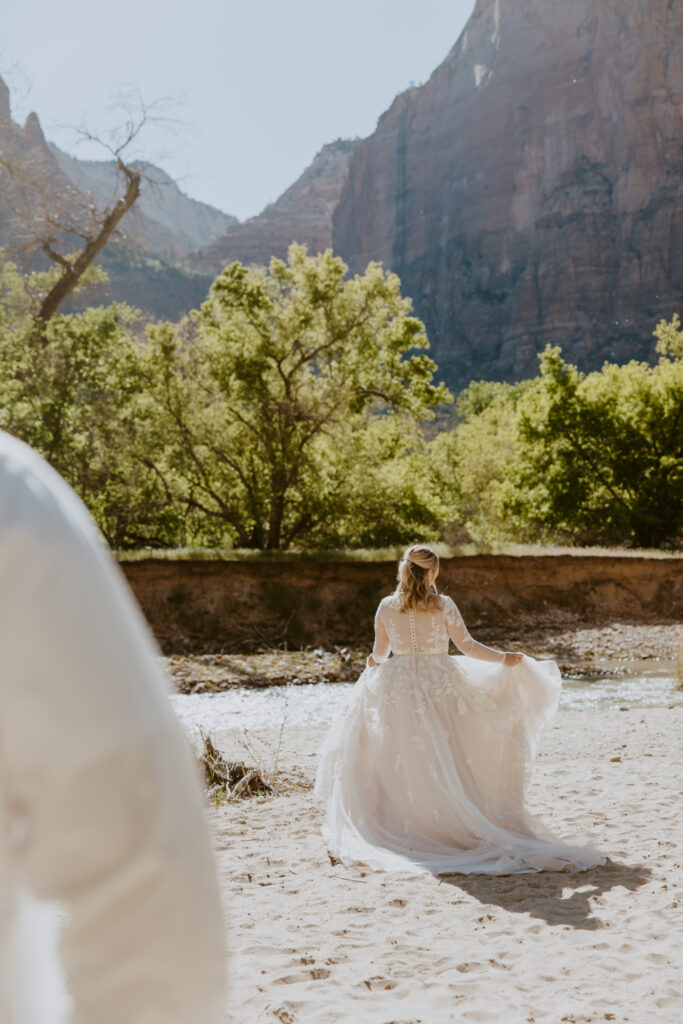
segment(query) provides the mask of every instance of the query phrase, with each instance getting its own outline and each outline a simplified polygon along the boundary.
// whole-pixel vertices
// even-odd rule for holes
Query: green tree
[[[183,509],[173,508],[162,480],[149,463],[150,449],[162,450],[163,438],[155,435],[155,414],[145,390],[144,361],[130,331],[138,315],[125,305],[89,309],[77,315],[55,315],[46,323],[37,324],[31,310],[36,299],[49,288],[53,272],[23,278],[10,263],[0,274],[0,426],[37,449],[72,486],[89,507],[109,543],[116,547],[173,542],[180,536]]]
[[[511,488],[510,479],[517,460],[519,402],[528,382],[516,385],[496,382],[474,381],[457,398],[457,411],[461,421],[454,430],[438,434],[430,444],[430,457],[435,497],[439,496],[444,506],[442,513],[444,533],[452,540],[472,540],[484,544],[519,537],[520,524],[512,522],[504,507]]]
[[[427,447],[419,425],[400,413],[388,412],[381,415],[369,411],[341,425],[327,436],[318,469],[324,485],[311,488],[309,492],[318,493],[320,504],[308,541],[318,547],[382,547],[414,540],[436,540],[439,535],[439,504],[431,490]]]
[[[683,528],[683,339],[677,317],[669,325],[662,321],[657,328],[659,360],[655,367],[633,361],[623,366],[606,363],[601,371],[585,375],[563,360],[559,349],[548,347],[541,357],[541,376],[525,393],[519,423],[519,460],[513,473],[515,492],[507,501],[507,509],[518,521],[565,532],[582,542],[629,543],[647,547],[675,542]]]
[[[443,385],[433,385],[434,362],[413,350],[428,347],[423,325],[410,314],[410,301],[401,296],[399,279],[371,263],[364,274],[348,278],[346,265],[329,251],[312,258],[302,246],[292,245],[286,261],[273,259],[268,270],[250,270],[234,262],[217,278],[201,310],[180,326],[160,325],[150,328],[149,370],[172,450],[168,469],[183,481],[178,496],[188,509],[217,524],[231,540],[244,547],[275,549],[319,539],[339,543],[354,531],[336,529],[335,518],[366,523],[359,535],[370,537],[383,535],[377,523],[394,519],[394,532],[430,516],[417,499],[398,517],[378,501],[374,528],[368,525],[367,497],[370,487],[362,475],[373,475],[378,494],[382,486],[378,463],[387,437],[393,433],[391,462],[397,449],[412,450],[411,426],[433,415],[434,406],[451,398]],[[367,458],[370,438],[377,440],[376,458]],[[383,436],[376,419],[387,418]]]

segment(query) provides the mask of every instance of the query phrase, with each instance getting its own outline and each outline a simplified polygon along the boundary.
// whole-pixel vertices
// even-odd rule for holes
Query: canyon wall
[[[434,355],[444,378],[456,387],[473,377],[515,379],[537,373],[536,353],[548,342],[562,345],[565,356],[585,369],[599,368],[603,361],[653,358],[652,330],[657,320],[681,309],[683,297],[683,5],[677,0],[478,0],[465,30],[442,64],[425,84],[402,93],[380,120],[374,134],[356,146],[333,222],[334,249],[358,271],[375,258],[398,273],[429,333]]]
[[[164,184],[146,194],[125,225],[129,240],[108,248],[102,259],[113,281],[88,302],[123,298],[158,316],[176,317],[201,301],[214,275],[232,260],[261,265],[298,240],[314,252],[331,246],[358,272],[373,258],[398,273],[417,313],[425,321],[440,375],[456,390],[473,378],[516,380],[537,373],[537,354],[548,342],[561,345],[566,358],[587,370],[599,368],[605,360],[654,359],[653,327],[683,307],[683,3],[679,0],[477,0],[465,30],[428,81],[401,94],[381,117],[373,135],[362,141],[339,140],[324,147],[294,184],[258,216],[241,223],[183,196],[158,170],[153,172]],[[8,91],[0,78],[0,146],[44,167],[54,193],[108,187],[111,167],[76,162],[47,146],[35,113],[21,126],[12,123]],[[0,198],[0,245],[17,243],[15,198],[6,183]]]

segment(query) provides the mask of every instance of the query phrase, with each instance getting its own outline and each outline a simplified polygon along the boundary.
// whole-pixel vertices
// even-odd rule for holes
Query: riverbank
[[[595,677],[633,673],[635,664],[665,662],[675,664],[683,675],[683,623],[670,621],[640,623],[618,622],[570,626],[565,625],[541,626],[521,624],[515,627],[484,627],[474,631],[477,638],[486,644],[506,650],[521,650],[537,658],[556,660],[563,675]],[[265,650],[254,654],[226,653],[172,655],[165,659],[175,687],[181,693],[204,693],[219,692],[236,687],[258,687],[325,682],[353,682],[360,676],[368,650],[331,649],[318,648],[300,651]]]
[[[165,653],[233,653],[258,650],[314,647],[361,649],[371,644],[374,615],[379,600],[394,588],[395,561],[283,561],[262,559],[251,561],[164,561],[152,559],[119,563]],[[438,587],[455,599],[471,631],[481,636],[533,636],[540,630],[560,632],[612,622],[648,624],[683,621],[683,557],[656,558],[620,555],[606,556],[576,554],[543,556],[477,555],[443,558]]]
[[[683,1006],[683,936],[677,925],[682,877],[678,815],[683,708],[593,712],[559,712],[545,734],[528,795],[530,809],[561,835],[591,831],[610,860],[606,866],[574,875],[558,873],[498,878],[454,876],[448,880],[383,874],[331,864],[320,836],[321,812],[311,792],[323,728],[288,728],[251,732],[245,741],[264,764],[277,758],[279,770],[290,783],[277,798],[226,804],[210,812],[228,918],[232,1001],[227,1020],[233,1024],[273,1021],[282,1024],[445,1024],[465,1022],[523,1024],[673,1023]],[[213,736],[224,753],[244,757],[245,736],[228,730]]]

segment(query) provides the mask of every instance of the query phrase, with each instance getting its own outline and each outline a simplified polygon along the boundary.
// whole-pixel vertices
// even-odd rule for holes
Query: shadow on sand
[[[477,899],[484,907],[494,905],[513,913],[527,914],[531,917],[543,920],[552,925],[563,925],[578,929],[594,930],[603,926],[599,918],[592,914],[591,900],[616,887],[622,887],[632,892],[647,884],[651,877],[651,870],[641,865],[629,865],[608,860],[604,865],[579,872],[542,872],[529,874],[493,876],[475,875],[449,875],[439,877],[439,883],[459,889]]]

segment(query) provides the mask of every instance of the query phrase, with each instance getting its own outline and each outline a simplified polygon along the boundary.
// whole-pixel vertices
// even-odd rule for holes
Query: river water
[[[287,726],[323,726],[329,724],[343,707],[353,684],[316,683],[258,688],[236,688],[217,694],[173,695],[172,700],[177,713],[186,728],[193,732],[200,727],[207,731],[223,731],[231,729],[255,729],[280,727],[284,721]],[[643,669],[642,662],[633,673],[602,677],[564,678],[559,708],[575,711],[621,708],[665,707],[683,703],[683,690],[678,689],[675,668],[672,663],[658,662]]]

